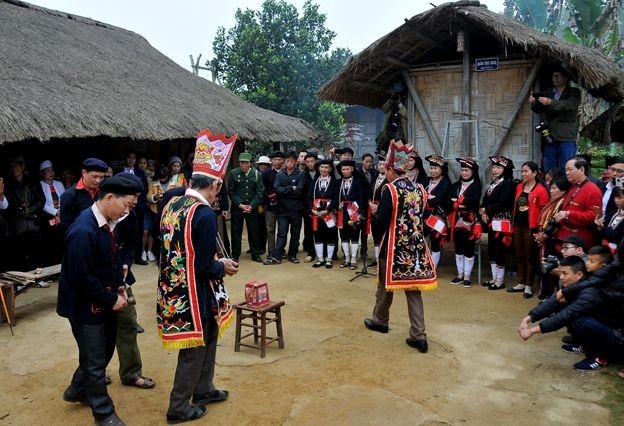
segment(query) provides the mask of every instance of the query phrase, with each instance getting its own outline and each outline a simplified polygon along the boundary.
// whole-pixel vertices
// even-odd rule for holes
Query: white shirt
[[[107,224],[108,224],[110,232],[112,232],[117,224],[119,222],[117,221],[108,221],[104,216],[100,210],[97,205],[97,203],[93,203],[91,207],[93,213],[100,228]]]
[[[608,203],[614,187],[613,183],[610,180],[606,185],[606,189],[602,199],[602,216],[604,217],[606,213],[606,208]]]
[[[49,183],[43,180],[40,181],[40,182],[46,202],[42,210],[52,216],[56,216],[58,209],[54,208],[54,205],[51,192]],[[65,191],[64,185],[59,181],[53,179],[53,185],[58,196],[60,201],[61,194]]]

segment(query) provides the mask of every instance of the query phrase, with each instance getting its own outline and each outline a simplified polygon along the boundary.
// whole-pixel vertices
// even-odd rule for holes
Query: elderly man
[[[577,112],[580,103],[581,93],[579,89],[569,85],[570,75],[560,66],[554,69],[552,73],[552,87],[542,94],[532,94],[529,98],[532,111],[540,115],[541,120],[547,128],[541,130],[544,142],[544,169],[549,170],[555,167],[564,168],[566,161],[575,156],[577,151],[576,140],[579,126]]]
[[[201,418],[206,412],[205,404],[225,400],[229,395],[227,391],[216,389],[213,382],[217,341],[220,329],[225,329],[231,320],[232,310],[223,281],[224,275],[235,275],[238,270],[236,262],[225,258],[216,260],[217,230],[216,217],[210,206],[219,192],[236,136],[226,138],[222,135],[213,135],[207,130],[201,133],[197,141],[191,187],[187,189],[184,196],[173,198],[164,209],[160,225],[163,243],[160,259],[160,272],[158,284],[157,321],[164,347],[170,349],[180,349],[167,415],[167,423],[179,423]],[[217,147],[222,150],[222,156],[210,158],[206,155]],[[214,160],[218,163],[215,168],[210,167]]]
[[[379,271],[379,278],[372,318],[363,320],[365,325],[369,330],[388,334],[389,311],[395,291],[404,291],[406,296],[410,323],[410,329],[406,344],[425,354],[428,350],[425,329],[424,312],[421,291],[437,288],[437,277],[435,267],[424,237],[422,219],[427,200],[427,193],[422,185],[415,183],[405,176],[408,158],[404,146],[391,141],[386,169],[386,176],[388,183],[382,192],[375,224],[386,231],[380,250]]]
[[[256,169],[251,169],[251,154],[242,152],[239,156],[239,166],[231,171],[229,175],[227,187],[229,196],[231,201],[231,229],[232,237],[231,242],[232,250],[231,257],[237,262],[241,254],[241,245],[243,226],[246,221],[248,240],[252,260],[256,262],[262,263],[262,258],[260,257],[259,232],[258,207],[262,203],[264,192],[264,188],[261,175]]]
[[[602,215],[602,194],[598,186],[588,179],[588,163],[584,158],[575,157],[567,161],[565,168],[566,177],[571,186],[567,192],[559,210],[554,217],[559,225],[555,237],[562,240],[573,234],[580,236],[585,243],[585,250],[599,243],[599,236],[594,224],[594,220]]]
[[[105,370],[114,352],[117,330],[115,313],[128,306],[123,274],[116,261],[114,230],[119,220],[128,214],[142,188],[136,181],[122,176],[108,178],[99,188],[98,199],[91,207],[82,211],[69,227],[66,234],[63,261],[59,283],[57,313],[69,320],[79,351],[79,366],[74,373],[71,383],[62,396],[64,400],[70,402],[80,402],[91,407],[97,425],[123,425],[108,394],[105,379]]]

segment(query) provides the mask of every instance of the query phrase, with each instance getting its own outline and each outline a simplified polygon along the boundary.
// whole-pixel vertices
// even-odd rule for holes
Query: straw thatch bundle
[[[580,134],[592,140],[593,142],[601,144],[607,144],[611,142],[617,142],[624,143],[624,101],[623,101],[616,104],[600,115],[581,130]]]
[[[30,139],[41,140],[99,137],[127,138],[158,141],[194,138],[198,130],[206,128],[229,134],[238,132],[242,139],[266,142],[301,141],[318,138],[318,133],[305,121],[263,109],[242,100],[231,92],[185,70],[155,49],[142,37],[132,32],[93,20],[47,9],[14,0],[0,0],[0,133],[0,144]]]
[[[617,64],[595,49],[569,43],[555,37],[536,31],[505,16],[488,10],[477,1],[461,1],[453,3],[447,3],[415,16],[350,59],[344,70],[336,75],[319,90],[319,97],[339,102],[377,107],[387,99],[387,90],[394,81],[401,79],[401,69],[425,65],[443,65],[461,62],[461,53],[457,53],[457,33],[464,28],[470,31],[470,52],[472,57],[496,55],[511,59],[519,59],[543,57],[546,63],[562,63],[575,81],[593,95],[614,102],[624,99],[624,74]]]

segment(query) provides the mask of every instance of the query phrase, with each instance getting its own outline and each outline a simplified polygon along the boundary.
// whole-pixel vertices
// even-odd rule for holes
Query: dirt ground
[[[405,345],[408,327],[405,297],[398,293],[391,311],[390,334],[370,333],[361,322],[372,313],[376,278],[361,278],[349,283],[353,270],[311,268],[311,264],[264,266],[251,262],[247,255],[242,257],[240,274],[226,281],[233,302],[242,301],[244,283],[253,279],[269,281],[271,298],[287,301],[283,311],[285,348],[270,347],[264,360],[257,350],[246,348],[234,353],[234,326],[227,331],[218,348],[215,385],[230,391],[229,401],[208,406],[207,416],[192,424],[237,425],[401,424],[418,425],[450,424],[483,425],[505,424],[522,425],[562,424],[571,425],[596,425],[617,424],[608,407],[614,367],[588,373],[575,372],[571,366],[581,357],[560,351],[561,331],[522,342],[515,331],[519,321],[538,300],[524,300],[521,295],[490,291],[478,285],[468,289],[447,284],[453,275],[450,266],[442,268],[438,289],[423,294],[430,352],[423,354]],[[67,321],[55,314],[57,283],[49,289],[33,289],[17,298],[17,324],[14,337],[5,323],[0,326],[0,341],[4,355],[0,371],[0,425],[30,425],[93,424],[89,408],[64,402],[61,396],[77,363],[77,350]],[[164,424],[177,353],[163,349],[157,336],[155,321],[156,266],[133,266],[138,281],[134,286],[140,321],[146,330],[139,338],[145,374],[158,382],[152,391],[122,386],[117,373],[118,363],[115,355],[109,367],[114,382],[108,387],[120,417],[130,425]],[[449,266],[453,259],[449,256],[442,262]]]

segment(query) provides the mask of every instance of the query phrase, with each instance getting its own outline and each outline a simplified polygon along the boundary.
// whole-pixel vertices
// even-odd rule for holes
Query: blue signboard
[[[475,59],[475,71],[490,71],[499,69],[499,59],[496,57],[492,58],[479,58]]]

